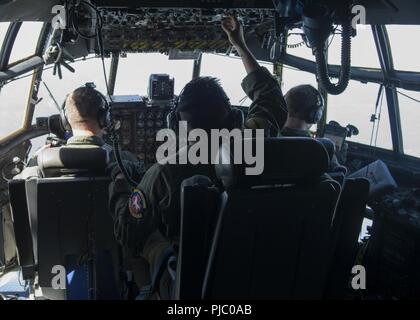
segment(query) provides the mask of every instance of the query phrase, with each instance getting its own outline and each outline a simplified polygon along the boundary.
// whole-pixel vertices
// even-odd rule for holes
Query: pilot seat
[[[265,140],[265,163],[264,174],[257,176],[247,176],[243,165],[216,164],[216,172],[221,184],[218,194],[204,177],[193,179],[185,182],[182,193],[181,234],[176,282],[174,292],[174,299],[320,299],[325,297],[332,257],[334,216],[341,190],[340,184],[325,175],[329,166],[329,155],[320,141],[306,138],[273,138]],[[228,149],[222,147],[221,152],[222,163],[233,159]],[[194,226],[188,221],[196,221]]]
[[[111,179],[104,175],[108,159],[106,151],[101,148],[89,148],[85,149],[64,147],[44,150],[38,157],[38,165],[41,178],[35,178],[25,181],[12,181],[11,186],[11,201],[16,231],[20,263],[24,271],[24,279],[34,282],[35,278],[44,298],[53,299],[81,300],[94,299],[120,299],[119,282],[119,248],[114,238],[113,223],[108,207],[108,187]],[[65,290],[62,285],[57,285],[57,270],[65,270]],[[20,202],[13,198],[15,190],[25,195]],[[27,237],[29,229],[31,237]]]

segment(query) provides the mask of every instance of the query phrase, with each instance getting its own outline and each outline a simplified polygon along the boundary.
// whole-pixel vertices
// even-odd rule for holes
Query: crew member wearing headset
[[[281,136],[288,137],[312,137],[310,129],[321,120],[324,112],[324,99],[317,89],[310,85],[300,85],[289,90],[285,96],[285,98],[288,110],[288,115],[286,123],[281,132]],[[344,172],[346,171],[345,167],[341,166],[335,154],[331,157],[330,166],[330,173],[344,168]]]
[[[64,148],[101,148],[108,152],[108,158],[110,163],[115,162],[112,147],[105,143],[103,139],[105,130],[110,126],[109,106],[105,97],[100,92],[95,89],[93,84],[88,84],[75,90],[67,96],[61,108],[61,112],[60,116],[62,129],[73,135],[68,140]],[[43,147],[30,161],[28,165],[17,178],[24,179],[41,176],[38,169],[37,156],[44,149],[50,146]],[[131,173],[141,172],[141,165],[136,157],[132,154],[128,152],[122,152],[122,159],[136,163],[137,168]]]
[[[124,189],[120,180],[125,178],[120,174],[111,186],[110,197],[111,210],[115,218],[114,227],[116,238],[124,247],[128,247],[136,251],[146,260],[150,267],[150,275],[155,274],[170,247],[176,247],[179,235],[181,185],[184,180],[197,175],[203,175],[212,179],[216,179],[213,165],[170,164],[163,165],[157,164],[148,170],[136,189],[132,190],[128,183]],[[208,132],[212,129],[265,129],[266,136],[279,135],[287,119],[287,107],[279,83],[266,68],[261,67],[245,43],[243,28],[235,17],[230,17],[221,24],[230,40],[241,56],[248,75],[241,84],[243,88],[253,101],[245,122],[242,112],[232,107],[228,97],[217,79],[209,77],[199,77],[187,84],[180,96],[173,111],[168,115],[168,126],[176,131],[180,121],[187,121],[189,130],[196,129],[202,129]],[[160,297],[168,297],[169,293],[162,289],[170,286],[161,285]],[[140,279],[139,286],[149,283],[151,279]],[[187,148],[177,153],[189,152]]]

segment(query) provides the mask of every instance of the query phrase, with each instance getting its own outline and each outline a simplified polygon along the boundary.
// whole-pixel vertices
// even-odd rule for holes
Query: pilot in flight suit
[[[310,128],[321,120],[324,112],[324,103],[323,98],[317,89],[310,85],[301,85],[293,88],[285,95],[285,99],[288,110],[288,115],[286,123],[281,132],[281,136],[288,137],[303,137],[312,138]],[[330,162],[330,171],[333,172],[337,168],[342,167],[339,163],[336,156],[334,154]]]
[[[67,142],[63,148],[103,148],[108,154],[109,163],[115,162],[115,160],[112,147],[103,140],[104,128],[103,121],[99,115],[101,109],[103,109],[103,97],[94,89],[90,87],[81,87],[72,92],[66,99],[64,112],[66,120],[62,122],[69,122],[67,130],[71,129],[73,136]],[[37,159],[38,154],[50,146],[47,145],[39,150],[29,162],[27,166],[22,173],[15,177],[15,179],[27,179],[40,176]],[[138,162],[137,158],[132,154],[128,152],[122,152],[121,155],[124,160]],[[141,168],[141,162],[137,165]],[[63,123],[63,127],[67,125]]]
[[[180,197],[181,182],[195,175],[204,175],[215,179],[214,167],[210,165],[164,165],[156,164],[146,172],[137,189],[133,192],[128,186],[123,187],[119,181],[121,174],[110,187],[110,208],[114,218],[115,237],[122,245],[133,249],[140,254],[150,263],[152,272],[162,254],[170,244],[176,244],[179,233]],[[223,28],[241,56],[248,74],[241,85],[253,102],[249,109],[249,113],[244,126],[250,129],[264,129],[267,135],[278,135],[286,122],[287,114],[286,104],[279,83],[266,68],[260,66],[245,43],[242,27],[236,18],[230,17],[223,22]],[[211,107],[213,113],[218,113],[215,101],[218,94],[225,95],[224,91],[214,78],[201,78],[193,80],[185,89],[179,100],[189,91],[199,91],[210,82],[209,86],[214,88],[213,95],[209,97],[209,92],[197,92],[186,106],[178,107],[178,113],[182,116],[183,112],[189,116],[188,123],[191,118],[199,117],[205,110],[208,99],[212,100]],[[220,128],[219,124],[211,123],[209,128]],[[195,124],[194,128],[205,128]],[[131,172],[135,171],[128,166]]]

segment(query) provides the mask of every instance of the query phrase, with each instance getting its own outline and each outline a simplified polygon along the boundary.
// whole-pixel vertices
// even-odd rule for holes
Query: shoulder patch
[[[146,198],[143,192],[139,189],[135,189],[131,195],[130,199],[129,200],[129,211],[131,215],[132,216],[137,219],[142,219],[145,217],[147,210],[147,203]]]

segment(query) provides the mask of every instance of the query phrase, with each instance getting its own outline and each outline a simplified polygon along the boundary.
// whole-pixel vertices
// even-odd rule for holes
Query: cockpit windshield
[[[13,46],[9,60],[9,65],[15,63],[35,54],[35,52],[39,37],[43,24],[43,22],[24,22],[21,26],[18,33]]]
[[[398,97],[400,109],[402,127],[402,131],[404,142],[404,152],[408,155],[420,158],[420,144],[419,146],[420,129],[418,124],[420,123],[420,93],[401,89],[398,89]]]
[[[150,53],[132,54],[128,53],[126,57],[120,58],[116,80],[115,94],[120,95],[126,95],[135,94],[146,95],[148,86],[149,75],[154,73],[161,74],[168,74],[175,79],[175,94],[179,94],[184,86],[192,79],[193,60],[169,60],[168,56],[158,53]]]
[[[330,0],[141,0],[74,0],[60,1],[0,0],[0,299],[14,299],[16,292],[6,292],[9,282],[24,283],[19,294],[26,299],[125,300],[189,300],[231,298],[337,299],[354,300],[419,298],[420,240],[420,44],[420,1]],[[9,273],[20,279],[2,278]]]
[[[386,26],[392,50],[393,61],[395,69],[397,70],[413,72],[420,72],[420,62],[418,58],[420,54],[420,50],[417,45],[413,45],[413,42],[420,33],[420,26],[416,25],[389,25]]]

